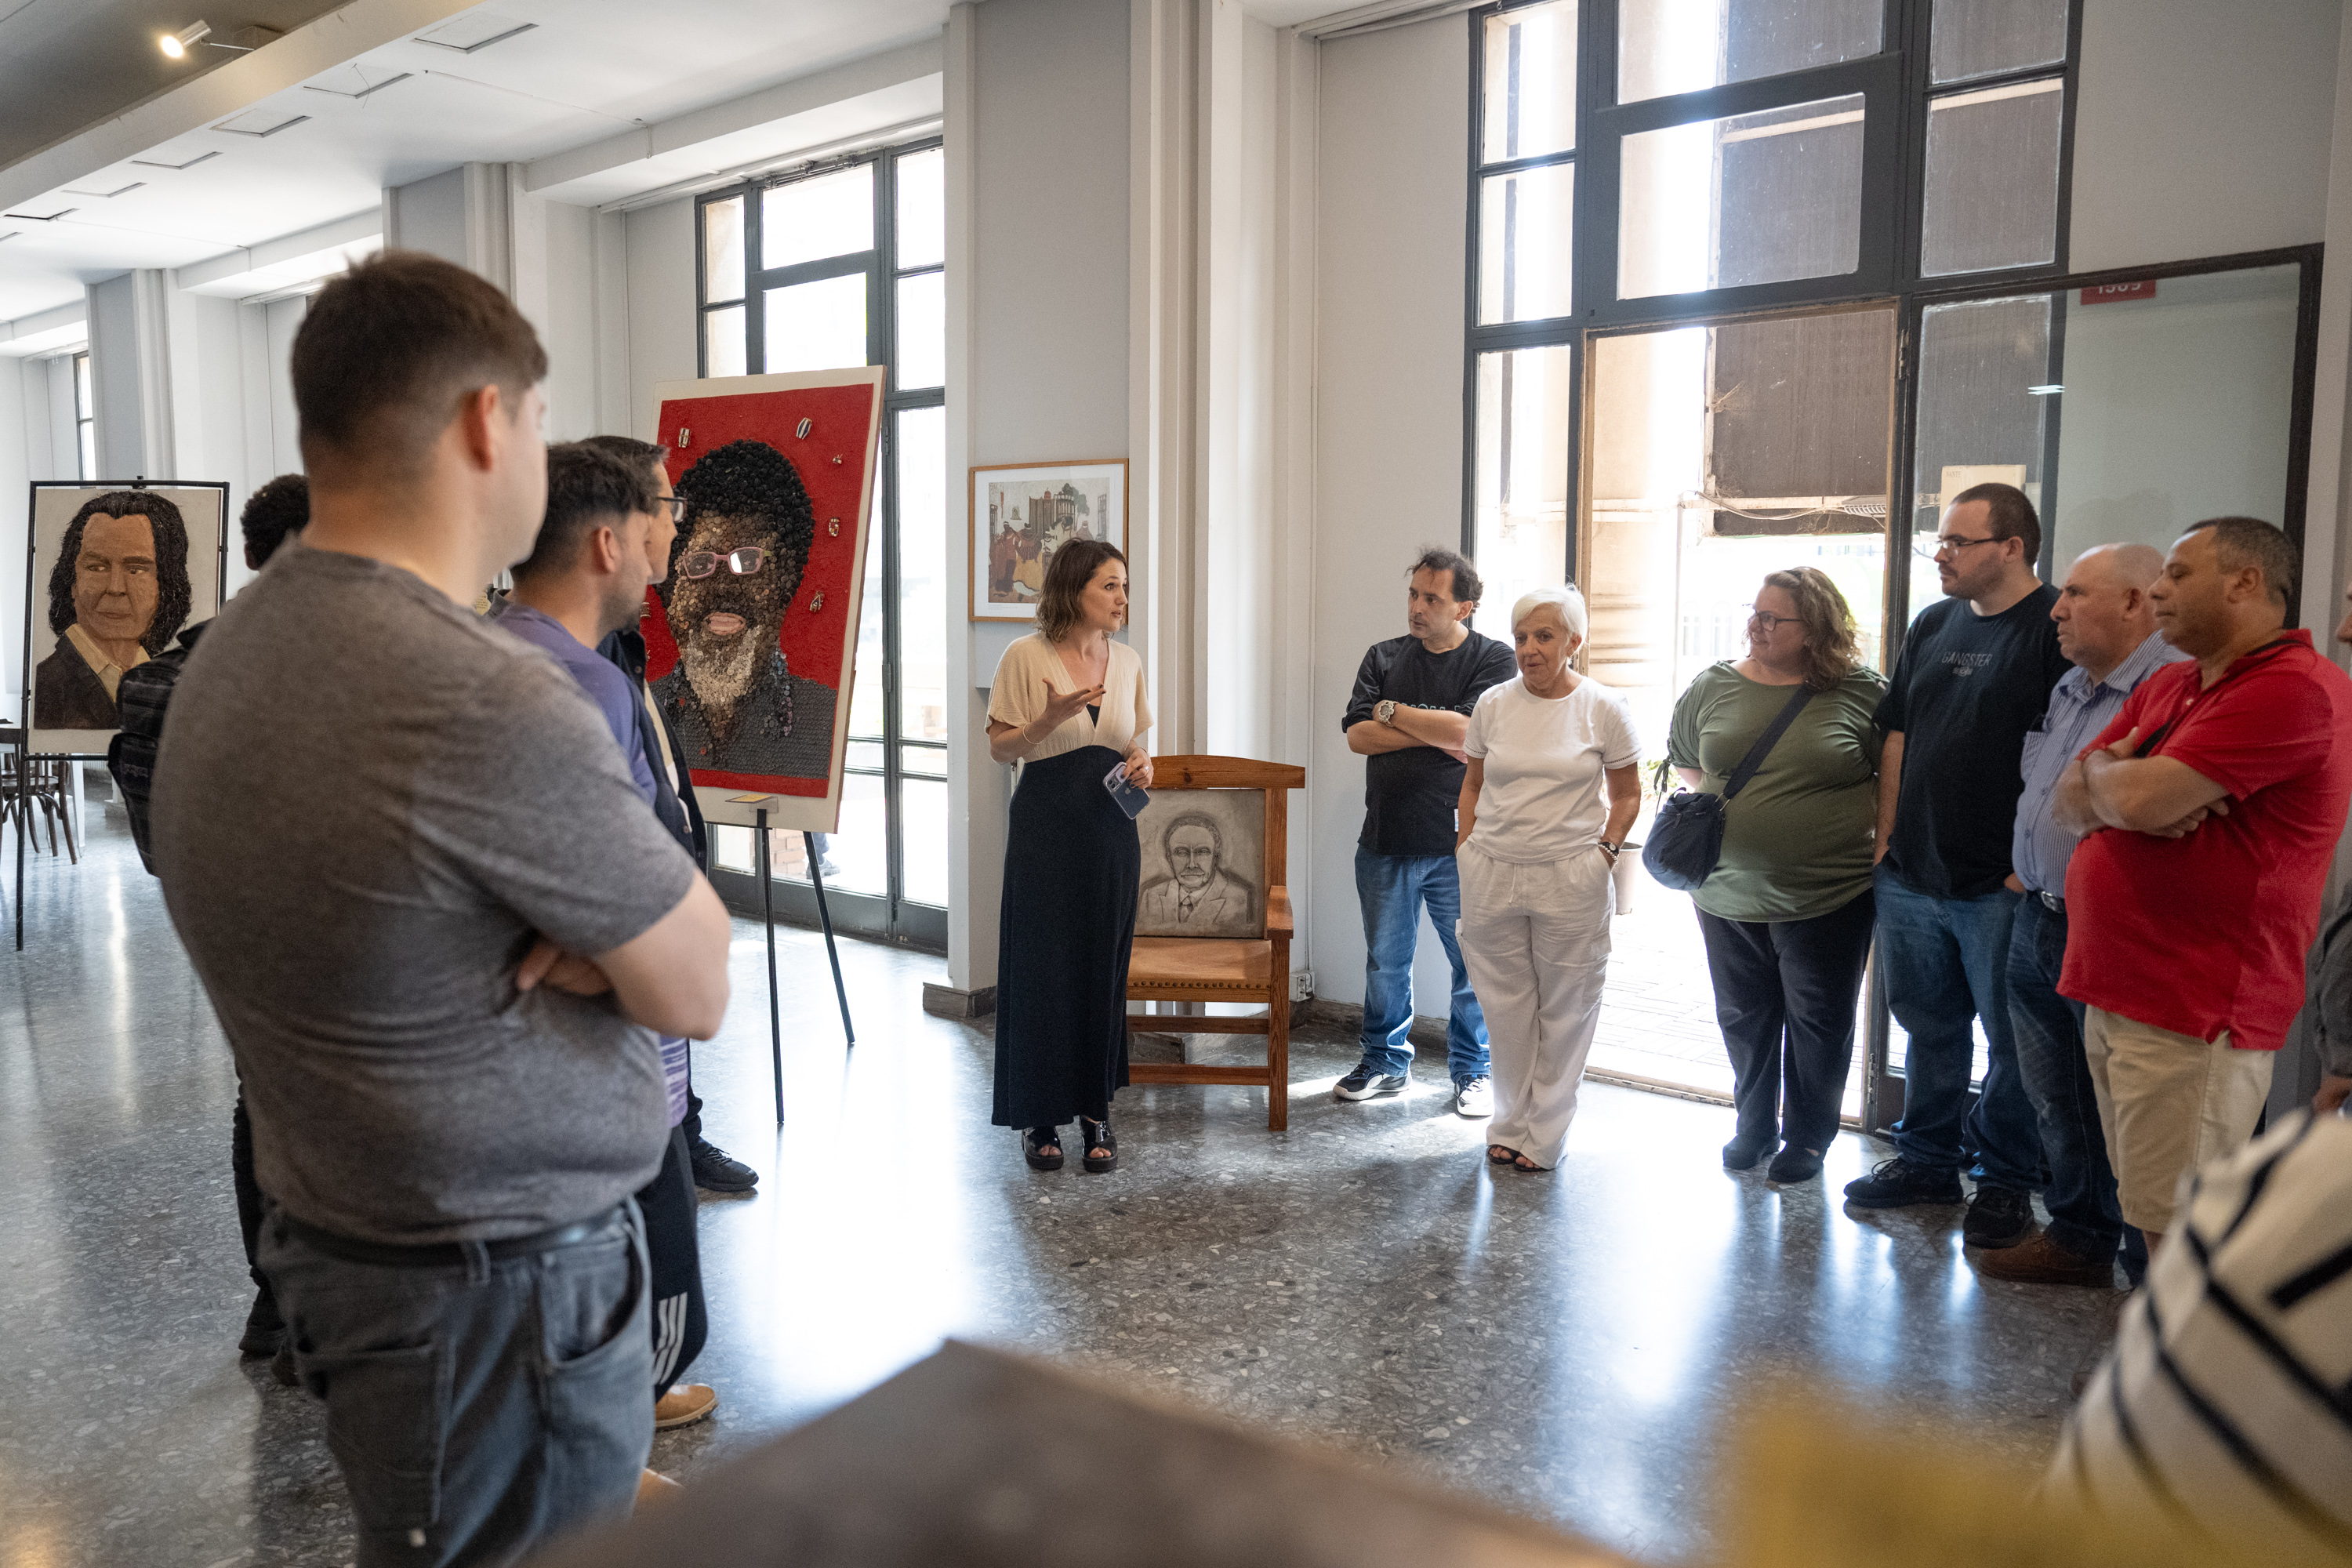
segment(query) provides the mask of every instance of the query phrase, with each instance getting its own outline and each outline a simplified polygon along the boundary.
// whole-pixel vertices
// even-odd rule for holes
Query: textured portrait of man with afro
[[[655,692],[695,770],[800,778],[827,777],[837,696],[832,687],[792,673],[778,641],[784,616],[794,603],[814,537],[814,513],[801,478],[789,460],[765,442],[740,439],[710,451],[677,480],[676,491],[686,504],[667,577],[657,591],[680,656],[677,668],[653,684]]]
[[[149,491],[120,490],[95,496],[79,510],[67,528],[48,584],[48,625],[58,639],[54,652],[35,668],[33,725],[44,730],[114,730],[121,726],[115,694],[121,676],[165,649],[188,618],[193,600],[186,524],[175,503]]]

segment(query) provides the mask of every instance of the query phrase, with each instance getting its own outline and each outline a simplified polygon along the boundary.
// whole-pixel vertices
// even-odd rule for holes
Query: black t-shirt
[[[2046,712],[2050,690],[2071,666],[2059,648],[2050,612],[2058,592],[2045,584],[1997,616],[1979,616],[1966,600],[1948,599],[1922,612],[1907,636],[1874,720],[1880,730],[1905,735],[1895,820],[1885,864],[1914,889],[1939,897],[1977,898],[2000,887],[2011,869],[2012,827],[2021,784],[2022,738]]]
[[[1373,645],[1363,658],[1342,723],[1343,731],[1373,717],[1376,703],[1391,699],[1402,706],[1449,710],[1467,716],[1484,691],[1516,676],[1516,659],[1509,645],[1471,630],[1453,651],[1432,655],[1417,638],[1408,636]],[[1366,819],[1359,843],[1379,854],[1402,856],[1452,855],[1455,846],[1455,811],[1465,766],[1434,746],[1418,745],[1366,758]]]

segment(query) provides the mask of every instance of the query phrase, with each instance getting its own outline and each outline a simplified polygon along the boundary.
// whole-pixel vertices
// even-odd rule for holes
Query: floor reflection
[[[1783,1191],[1718,1168],[1728,1111],[1605,1086],[1590,1086],[1561,1169],[1535,1176],[1486,1166],[1482,1126],[1452,1115],[1437,1062],[1405,1100],[1342,1106],[1327,1090],[1355,1056],[1348,1038],[1307,1029],[1297,1043],[1289,1131],[1265,1131],[1264,1090],[1150,1087],[1119,1096],[1124,1168],[1109,1177],[1027,1172],[1012,1132],[989,1127],[990,1035],[919,1011],[938,960],[845,941],[841,947],[861,1045],[846,1051],[818,938],[782,932],[785,1127],[774,1127],[762,941],[738,922],[733,1020],[696,1058],[710,1136],[761,1170],[758,1192],[701,1205],[711,1339],[692,1376],[721,1389],[715,1420],[658,1439],[656,1464],[690,1481],[723,1456],[834,1405],[958,1334],[1063,1357],[1128,1383],[1421,1470],[1660,1562],[1704,1552],[1708,1482],[1724,1424],[1774,1378],[1824,1380],[1903,1420],[2037,1456],[2054,1439],[2073,1368],[2105,1331],[2109,1307],[2093,1293],[1979,1283],[1958,1247],[1956,1208],[1845,1216],[1831,1194],[1882,1152],[1849,1137],[1832,1150],[1826,1181]],[[235,1356],[247,1297],[226,1163],[233,1076],[224,1043],[124,833],[92,814],[93,841],[80,868],[34,859],[28,879],[28,943],[0,1010],[1,1375],[18,1398],[0,1430],[0,1563],[345,1563],[341,1495],[312,1406]]]

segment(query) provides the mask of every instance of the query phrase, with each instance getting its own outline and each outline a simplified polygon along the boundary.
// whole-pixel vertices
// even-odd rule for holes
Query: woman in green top
[[[1839,1130],[1843,1092],[1853,1054],[1857,999],[1873,924],[1872,873],[1880,739],[1871,721],[1885,681],[1859,661],[1852,611],[1834,583],[1819,569],[1801,567],[1768,574],[1753,605],[1748,658],[1710,666],[1681,695],[1673,716],[1668,760],[1689,787],[1717,793],[1801,683],[1814,693],[1748,783],[1728,805],[1719,864],[1694,895],[1706,947],[1719,1026],[1735,1071],[1736,1135],[1721,1151],[1726,1168],[1745,1171],[1778,1149],[1767,1173],[1776,1183],[1803,1182],[1821,1173],[1823,1152]]]

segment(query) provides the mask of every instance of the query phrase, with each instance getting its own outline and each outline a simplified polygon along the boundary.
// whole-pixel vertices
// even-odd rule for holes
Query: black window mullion
[[[765,305],[763,292],[759,286],[764,250],[764,205],[761,185],[751,181],[743,187],[745,201],[744,238],[745,289],[744,328],[746,335],[745,365],[748,374],[765,373]]]
[[[754,286],[761,290],[875,270],[878,249],[840,255],[754,272]]]

